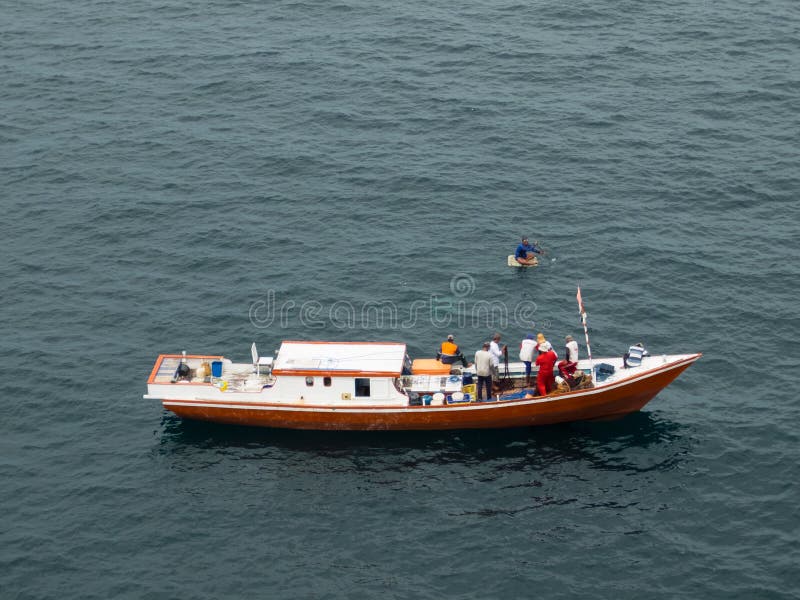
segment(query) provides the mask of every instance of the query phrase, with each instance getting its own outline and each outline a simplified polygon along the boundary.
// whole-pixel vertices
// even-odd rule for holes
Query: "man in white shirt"
[[[495,379],[499,379],[499,365],[505,350],[505,345],[501,347],[499,343],[501,339],[501,335],[498,333],[494,333],[489,349],[492,359],[493,375]]]
[[[579,350],[578,344],[571,335],[567,335],[565,339],[566,343],[566,360],[569,362],[577,363]]]
[[[527,386],[531,385],[530,375],[531,376],[532,363],[537,352],[537,343],[534,338],[533,334],[528,334],[525,339],[522,340],[520,347],[519,357],[525,366],[525,385]]]
[[[566,352],[566,358],[558,363],[558,369],[564,379],[571,380],[577,368],[578,362],[578,354],[579,350],[578,345],[571,335],[567,335],[565,339],[566,343],[565,354]]]
[[[480,350],[476,352],[474,362],[477,378],[477,383],[476,396],[478,401],[482,400],[482,388],[486,388],[486,399],[490,401],[492,393],[492,386],[493,358],[489,350],[490,346],[489,342],[485,342]]]

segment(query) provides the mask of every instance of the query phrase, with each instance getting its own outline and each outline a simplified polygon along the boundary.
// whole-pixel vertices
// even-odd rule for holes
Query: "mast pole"
[[[578,284],[577,293],[577,299],[580,316],[584,331],[588,355],[592,376],[594,376],[594,370],[592,357],[588,333],[587,320],[586,312],[583,304],[580,286]]]

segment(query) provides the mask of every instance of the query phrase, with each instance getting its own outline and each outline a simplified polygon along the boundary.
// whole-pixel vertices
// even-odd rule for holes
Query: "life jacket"
[[[454,356],[458,354],[458,347],[454,342],[446,341],[441,344],[441,355],[447,355]]]

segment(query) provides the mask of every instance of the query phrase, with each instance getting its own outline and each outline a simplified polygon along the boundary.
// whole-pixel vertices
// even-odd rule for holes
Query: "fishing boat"
[[[503,389],[480,401],[476,398],[474,367],[445,364],[434,358],[409,359],[404,343],[299,341],[283,341],[274,356],[261,356],[254,342],[251,347],[251,360],[237,363],[220,355],[192,354],[163,354],[158,357],[147,382],[146,399],[160,400],[164,408],[183,418],[231,424],[307,430],[436,430],[519,427],[587,420],[612,419],[639,410],[700,357],[700,353],[638,357],[626,365],[623,357],[579,360],[576,373],[582,384],[574,388],[563,384],[548,396],[535,396],[535,389],[525,385],[523,362],[505,363]]]

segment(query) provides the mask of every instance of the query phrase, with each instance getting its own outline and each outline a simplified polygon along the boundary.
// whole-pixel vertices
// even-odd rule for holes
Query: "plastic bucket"
[[[458,403],[468,401],[470,400],[466,400],[466,395],[462,392],[454,392],[448,399],[448,403]]]
[[[223,367],[222,361],[211,361],[211,373],[213,377],[218,378],[222,376],[222,365]]]

